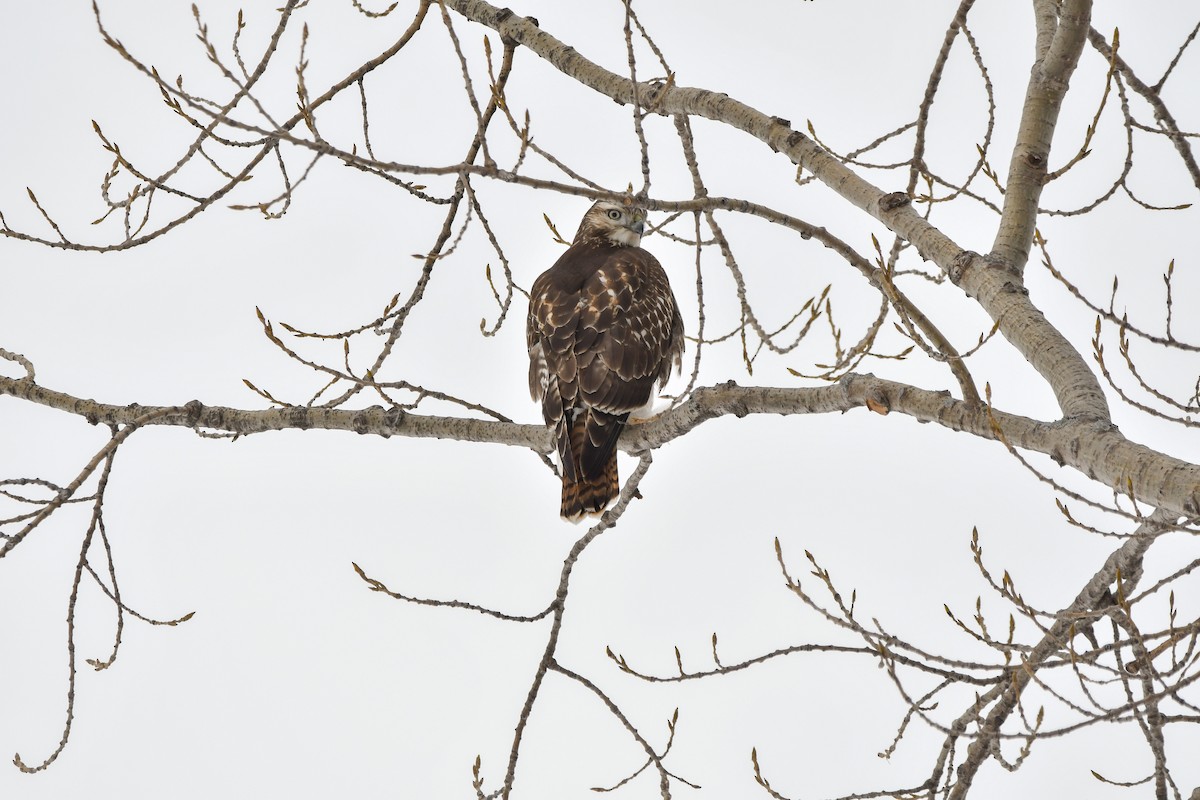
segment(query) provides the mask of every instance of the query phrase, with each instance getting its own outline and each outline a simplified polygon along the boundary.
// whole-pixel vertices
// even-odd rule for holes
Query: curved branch
[[[561,41],[539,29],[535,21],[480,0],[444,0],[449,7],[529,49],[574,80],[626,105],[642,97],[646,106],[663,115],[697,115],[747,132],[810,173],[848,202],[871,215],[914,246],[920,256],[937,264],[967,295],[977,300],[1006,337],[1050,384],[1065,415],[1109,420],[1109,410],[1098,382],[1080,353],[1047,321],[1007,270],[983,269],[982,259],[966,250],[916,212],[907,193],[888,193],[868,182],[782,118],[769,116],[723,93],[666,83],[633,85],[629,80],[597,65]],[[1055,69],[1049,77],[1066,81],[1059,64],[1069,53],[1066,40],[1058,49],[1051,47]],[[1084,5],[1082,37],[1086,31],[1088,0],[1071,0],[1068,6]]]

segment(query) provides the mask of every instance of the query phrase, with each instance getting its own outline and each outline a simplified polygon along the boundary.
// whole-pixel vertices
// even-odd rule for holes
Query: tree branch
[[[1054,3],[1037,3],[1038,42],[1037,57],[1031,72],[1019,129],[1012,153],[1001,218],[991,255],[1007,269],[1021,276],[1028,260],[1036,226],[1037,212],[1047,172],[1052,142],[1061,106],[1087,36],[1091,12],[1091,0],[1066,0],[1057,12],[1058,20],[1056,26]]]
[[[943,391],[936,392],[863,374],[849,374],[835,384],[818,387],[742,387],[732,383],[698,389],[689,400],[645,424],[628,427],[620,441],[621,450],[634,453],[658,448],[711,419],[727,415],[840,413],[871,406],[988,439],[996,439],[993,419],[1009,443],[1018,448],[1044,453],[1060,464],[1070,466],[1106,486],[1125,491],[1130,484],[1136,499],[1189,517],[1200,516],[1200,467],[1128,440],[1110,423],[1086,418],[1048,422],[971,405]],[[376,406],[354,410],[293,406],[264,410],[244,410],[205,405],[195,400],[177,407],[118,406],[73,397],[29,382],[0,376],[0,393],[79,415],[90,423],[164,425],[224,431],[238,435],[285,429],[318,429],[352,431],[361,434],[446,439],[524,447],[545,454],[553,449],[551,434],[544,426],[408,413]]]
[[[809,172],[844,199],[874,217],[912,244],[923,258],[932,261],[999,324],[999,330],[1050,384],[1065,415],[1109,419],[1108,407],[1098,383],[1082,357],[1045,318],[1007,271],[984,268],[984,259],[962,247],[912,209],[911,198],[905,193],[888,193],[866,181],[784,119],[767,115],[722,93],[670,84],[642,84],[635,88],[628,79],[600,67],[569,46],[537,27],[536,22],[480,0],[445,0],[448,6],[531,50],[572,79],[626,105],[640,98],[647,107],[662,115],[697,115],[734,127],[753,136]],[[1065,79],[1058,66],[1069,53],[1065,39],[1060,48],[1052,50],[1057,71],[1049,73],[1054,80]],[[1085,0],[1072,0],[1071,7],[1082,3],[1091,8]]]
[[[1021,692],[1044,661],[1064,648],[1070,631],[1090,616],[1099,616],[1101,600],[1119,578],[1137,571],[1145,553],[1164,526],[1174,522],[1173,514],[1159,509],[1138,528],[1137,532],[1112,554],[1070,605],[1059,613],[1058,619],[1038,644],[1023,659],[1023,669],[1012,672],[1012,680],[999,685],[980,700],[985,703],[998,697],[996,704],[981,725],[979,734],[969,746],[966,758],[957,771],[957,779],[948,800],[961,800],[966,797],[978,769],[994,749],[1001,726],[1015,708]],[[969,713],[973,718],[983,706],[977,701]]]

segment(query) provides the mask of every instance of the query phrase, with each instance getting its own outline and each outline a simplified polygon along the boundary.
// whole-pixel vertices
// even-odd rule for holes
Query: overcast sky
[[[470,765],[481,755],[486,792],[502,781],[515,721],[545,643],[546,625],[506,623],[464,611],[410,606],[368,591],[350,562],[398,591],[533,615],[551,601],[564,557],[582,530],[557,519],[559,482],[530,451],[496,445],[287,430],[226,442],[168,428],[139,431],[116,457],[105,515],[126,603],[152,618],[196,617],[173,629],[127,620],[117,664],[98,674],[81,660],[109,654],[114,611],[87,581],[78,604],[76,717],[68,749],[47,772],[30,776],[0,765],[0,797],[472,797]],[[1118,544],[1067,526],[1043,485],[999,446],[901,416],[850,415],[717,419],[657,451],[639,502],[586,551],[573,576],[558,660],[606,690],[657,748],[677,707],[680,719],[668,767],[703,790],[674,785],[676,797],[762,797],[749,768],[752,746],[777,792],[805,799],[921,783],[941,738],[916,722],[890,761],[875,757],[890,744],[907,707],[872,659],[861,656],[791,655],[730,676],[651,685],[621,673],[604,655],[606,645],[646,672],[674,674],[676,645],[689,669],[709,668],[714,631],[726,664],[801,642],[858,643],[825,624],[784,587],[772,541],[778,537],[793,574],[806,576],[810,550],[846,595],[857,588],[859,614],[933,651],[967,659],[988,655],[946,619],[943,604],[970,618],[978,594],[1002,630],[1010,610],[987,590],[967,547],[976,526],[995,574],[1007,569],[1034,606],[1061,609]],[[0,241],[0,347],[31,358],[45,387],[111,403],[266,406],[242,379],[301,404],[323,383],[265,340],[254,311],[307,330],[340,331],[373,320],[396,292],[407,295],[444,212],[329,159],[319,163],[281,220],[227,208],[278,194],[278,173],[266,168],[227,201],[146,246],[103,256]],[[654,0],[639,11],[682,85],[722,91],[848,152],[913,119],[955,3],[761,2]],[[90,122],[154,175],[175,163],[193,135],[148,82],[102,42],[87,4],[26,4],[8,8],[0,39],[7,107],[0,119],[0,209],[12,228],[53,236],[24,191],[28,186],[71,238],[97,244],[120,240],[120,220],[89,224],[104,212],[99,183],[110,165]],[[88,510],[66,507],[0,564],[0,753],[40,764],[61,738],[66,691],[65,608]],[[387,375],[469,398],[528,424],[541,418],[527,394],[523,297],[494,338],[478,333],[498,317],[484,268],[500,266],[478,225],[441,264],[390,363]],[[1120,196],[1089,217],[1043,220],[1055,262],[1104,303],[1115,274],[1131,313],[1161,314],[1161,272],[1176,258],[1177,299],[1196,295],[1195,209],[1149,216]],[[434,12],[413,44],[367,81],[373,145],[380,158],[415,164],[454,164],[465,154],[475,127],[445,30]],[[530,722],[517,776],[516,797],[574,798],[627,777],[645,757],[608,711],[581,686],[551,674]],[[536,142],[594,181],[616,189],[641,181],[629,112],[519,50],[507,100],[518,115],[529,108]],[[777,327],[828,284],[843,346],[857,341],[879,306],[863,279],[818,243],[724,216],[747,281],[749,300],[767,328]],[[712,193],[752,199],[829,228],[865,254],[885,230],[819,186],[797,187],[791,164],[744,134],[695,121],[700,163]],[[1087,774],[1138,780],[1152,764],[1134,724],[1041,742],[1016,774],[985,765],[974,797],[995,799],[1083,786],[1093,798],[1119,795]],[[293,114],[300,21],[310,26],[308,86],[314,95],[386,46],[408,24],[411,1],[378,22],[329,0],[300,11],[260,94],[279,119]],[[105,25],[129,50],[196,93],[224,100],[231,89],[204,56],[187,3],[102,2]],[[73,416],[7,398],[0,400],[0,476],[70,481],[108,436]],[[477,180],[479,196],[523,288],[559,256],[542,213],[569,237],[588,200]],[[991,163],[1003,176],[1033,52],[1030,4],[982,0],[971,17],[999,106]],[[930,163],[949,176],[969,170],[987,118],[981,79],[960,39],[932,118]],[[615,73],[627,70],[621,4],[513,0],[513,9]],[[1098,2],[1094,26],[1107,34],[1119,22],[1123,57],[1156,79],[1195,20],[1192,4],[1176,0],[1118,18],[1124,3]],[[825,321],[806,343],[785,357],[763,355],[748,376],[737,337],[707,350],[701,384],[815,385],[792,376],[833,358]],[[1002,341],[985,346],[971,368],[1005,410],[1051,420],[1058,414],[1050,391]],[[1086,163],[1046,193],[1046,204],[1070,208],[1103,191],[1125,159],[1112,99]],[[1079,146],[1103,89],[1105,63],[1085,49],[1051,160],[1059,165]],[[991,325],[956,289],[914,280],[905,288],[964,349]],[[1165,143],[1143,142],[1130,183],[1147,201],[1168,206],[1193,199]],[[655,198],[684,199],[693,191],[669,119],[648,118]],[[1041,268],[1030,264],[1030,294],[1086,355],[1093,319]],[[695,252],[658,236],[643,242],[667,267],[690,331],[696,329]],[[732,283],[717,251],[704,254],[708,334],[729,332],[740,318]],[[1126,435],[1195,462],[1197,442],[1115,405],[1114,417]],[[933,217],[964,248],[990,250],[996,217],[969,204]],[[957,389],[948,370],[916,353],[904,362],[868,361],[862,369],[932,389]],[[1187,130],[1198,128],[1195,53],[1188,52],[1166,94]],[[324,111],[321,132],[338,143],[362,142],[356,92]],[[270,3],[249,10],[241,50],[254,62],[276,21]],[[1160,576],[1197,556],[1195,542],[1180,535],[1157,546],[1149,569]],[[213,38],[227,56],[237,4],[201,2]],[[482,28],[454,20],[483,95]],[[1185,796],[1200,778],[1181,738],[1172,753]],[[657,797],[656,779],[646,773],[616,796]],[[215,180],[195,163],[178,180],[199,192]],[[886,190],[903,189],[905,172],[863,172]],[[337,365],[342,346],[316,342],[304,352]],[[496,160],[510,164],[516,141],[496,128]],[[944,703],[940,720],[952,719],[971,695],[960,691]],[[1179,589],[1180,619],[1195,619],[1198,598]],[[1176,335],[1200,340],[1200,326],[1179,312]],[[872,160],[906,158],[907,136]],[[362,341],[355,367],[369,364],[379,340]],[[643,47],[638,77],[661,73]],[[888,333],[882,350],[898,353],[906,340]],[[293,178],[308,159],[286,152]],[[182,208],[162,197],[159,219]],[[531,157],[531,174],[558,176]],[[432,402],[427,413],[460,413]],[[449,184],[422,178],[439,195]]]

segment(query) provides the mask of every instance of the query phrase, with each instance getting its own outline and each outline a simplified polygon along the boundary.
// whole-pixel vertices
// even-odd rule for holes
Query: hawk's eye
[[[622,215],[620,211],[616,209],[611,209],[607,212],[607,216],[611,219],[615,221],[620,220]]]

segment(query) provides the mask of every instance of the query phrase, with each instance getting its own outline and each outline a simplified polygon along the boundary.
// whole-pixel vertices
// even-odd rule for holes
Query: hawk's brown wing
[[[574,245],[533,285],[527,334],[531,360],[530,387],[534,398],[542,400],[544,421],[553,427],[566,481],[594,480],[607,473],[622,428],[630,413],[649,405],[656,386],[666,382],[672,368],[679,365],[683,347],[683,323],[665,273],[656,259],[643,249],[585,242]]]

